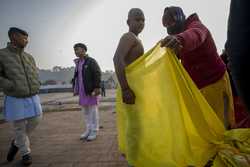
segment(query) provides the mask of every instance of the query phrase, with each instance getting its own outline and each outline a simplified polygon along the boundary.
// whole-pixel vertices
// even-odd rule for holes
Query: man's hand
[[[95,88],[91,94],[92,96],[96,96],[100,95],[100,91],[101,93],[100,88]]]
[[[179,54],[179,53],[182,48],[182,46],[180,42],[177,38],[178,37],[172,36],[168,36],[162,40],[161,41],[161,47],[167,47],[173,50],[176,54],[176,55]]]
[[[129,104],[135,104],[135,95],[133,91],[129,88],[125,90],[122,90],[122,98],[124,103]]]

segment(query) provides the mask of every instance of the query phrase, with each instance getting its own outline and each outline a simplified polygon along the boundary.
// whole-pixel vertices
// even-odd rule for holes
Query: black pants
[[[101,94],[104,98],[106,96],[106,92],[105,89],[102,88],[101,90]]]

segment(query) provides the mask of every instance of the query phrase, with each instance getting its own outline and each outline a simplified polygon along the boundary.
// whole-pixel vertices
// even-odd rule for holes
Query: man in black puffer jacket
[[[82,111],[84,114],[86,127],[86,131],[80,136],[80,139],[84,139],[90,141],[96,139],[97,132],[99,129],[99,122],[97,104],[98,106],[98,97],[97,97],[100,93],[101,76],[101,72],[100,68],[95,59],[94,59],[90,57],[86,54],[87,50],[87,46],[81,43],[78,43],[74,45],[74,50],[77,57],[74,61],[76,65],[74,76],[72,80],[74,92],[74,95],[79,95],[79,103],[82,107]]]

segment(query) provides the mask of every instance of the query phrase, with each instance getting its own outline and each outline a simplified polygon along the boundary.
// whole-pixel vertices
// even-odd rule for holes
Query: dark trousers
[[[230,13],[228,23],[228,37],[226,45],[226,49],[228,53],[231,73],[234,82],[237,90],[242,99],[250,112],[250,20],[249,22],[250,16],[250,11],[249,13],[250,5],[250,0],[231,0]]]
[[[106,96],[106,92],[105,89],[102,88],[101,90],[101,94],[104,98]]]
[[[229,58],[230,68],[233,80],[235,84],[237,91],[250,112],[250,20],[249,22],[250,14],[249,10],[250,8],[250,0],[231,0],[230,12],[229,16],[228,25],[228,30],[226,48]]]

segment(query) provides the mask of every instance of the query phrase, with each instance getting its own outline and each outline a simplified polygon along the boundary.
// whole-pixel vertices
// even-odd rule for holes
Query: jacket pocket
[[[4,87],[3,87],[6,91],[11,92],[13,92],[15,87],[15,83],[13,81],[6,79],[4,85]]]

